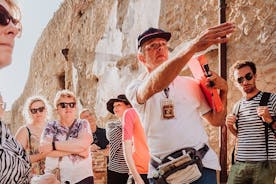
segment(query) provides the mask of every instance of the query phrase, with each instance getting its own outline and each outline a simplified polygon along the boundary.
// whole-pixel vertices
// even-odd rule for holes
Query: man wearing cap
[[[180,72],[183,68],[196,52],[202,51],[214,44],[224,43],[228,41],[227,35],[234,31],[234,25],[229,22],[210,28],[197,38],[189,48],[169,60],[167,43],[171,37],[171,33],[155,28],[150,28],[138,36],[138,47],[139,51],[137,55],[138,59],[145,67],[147,72],[128,86],[126,94],[131,103],[140,115],[146,134],[149,148],[152,156],[161,159],[178,150],[189,147],[199,150],[208,145],[208,137],[204,129],[202,122],[202,118],[214,126],[221,126],[224,122],[226,106],[222,112],[213,112],[210,108],[201,91],[198,82],[188,77],[178,76]],[[212,149],[207,147],[202,160],[203,165],[202,176],[193,183],[216,183],[216,170],[220,170],[220,166],[216,154]],[[226,104],[227,90],[227,82],[212,71],[212,76],[207,79],[208,83],[211,79],[216,85],[212,88],[220,89],[220,96],[224,105]],[[151,164],[148,175],[151,183],[156,182],[153,180],[155,169]]]
[[[122,144],[122,120],[124,112],[128,109],[132,107],[125,95],[121,94],[117,98],[113,98],[108,101],[106,105],[109,112],[113,114],[118,118],[116,121],[110,122],[107,125],[106,131],[107,137],[109,141],[110,146],[109,157],[107,183],[110,184],[124,184],[127,182],[129,170],[126,162],[124,156]]]

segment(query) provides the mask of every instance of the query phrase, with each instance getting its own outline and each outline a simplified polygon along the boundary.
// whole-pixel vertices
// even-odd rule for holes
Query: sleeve
[[[122,121],[123,127],[123,140],[130,140],[132,139],[134,126],[135,120],[135,110],[131,108],[131,109],[126,110],[123,116],[123,123]]]
[[[53,121],[52,122],[48,122],[45,127],[42,134],[41,135],[41,140],[46,140],[44,139],[48,138],[52,139],[56,133],[57,129],[56,131],[55,124],[57,122]]]
[[[138,88],[142,83],[144,81],[140,80],[136,80],[134,81],[127,87],[126,92],[126,94],[127,100],[128,98],[131,103],[133,107],[134,108],[140,113],[141,111],[141,113],[145,112],[145,104],[139,104],[137,100],[137,94]]]
[[[92,133],[89,122],[86,120],[85,119],[81,119],[82,122],[82,126],[81,131],[83,131],[88,132],[92,137]]]
[[[112,126],[112,122],[107,122],[106,127],[106,137],[109,142],[110,140],[110,133]]]

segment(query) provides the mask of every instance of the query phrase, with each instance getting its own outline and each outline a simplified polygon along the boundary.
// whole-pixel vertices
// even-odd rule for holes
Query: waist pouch
[[[185,148],[175,151],[175,152],[168,155],[166,157],[161,160],[155,157],[151,157],[151,165],[157,170],[153,178],[157,184],[187,184],[192,182],[195,181],[201,177],[202,173],[203,166],[201,161],[202,159],[209,149],[208,145],[204,145],[203,147],[198,150],[195,149],[190,147]]]

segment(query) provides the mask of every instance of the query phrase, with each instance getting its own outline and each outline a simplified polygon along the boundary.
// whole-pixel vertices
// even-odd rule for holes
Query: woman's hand
[[[39,151],[42,153],[46,154],[52,151],[53,151],[52,140],[53,139],[47,138],[41,142],[39,147]]]

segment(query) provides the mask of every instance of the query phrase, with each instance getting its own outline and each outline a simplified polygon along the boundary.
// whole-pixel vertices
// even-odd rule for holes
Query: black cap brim
[[[126,104],[127,105],[130,103],[126,100],[122,99],[111,99],[107,102],[106,106],[107,104],[107,109],[110,113],[114,114],[114,110],[113,112],[114,107],[114,103],[117,102],[122,102]]]

